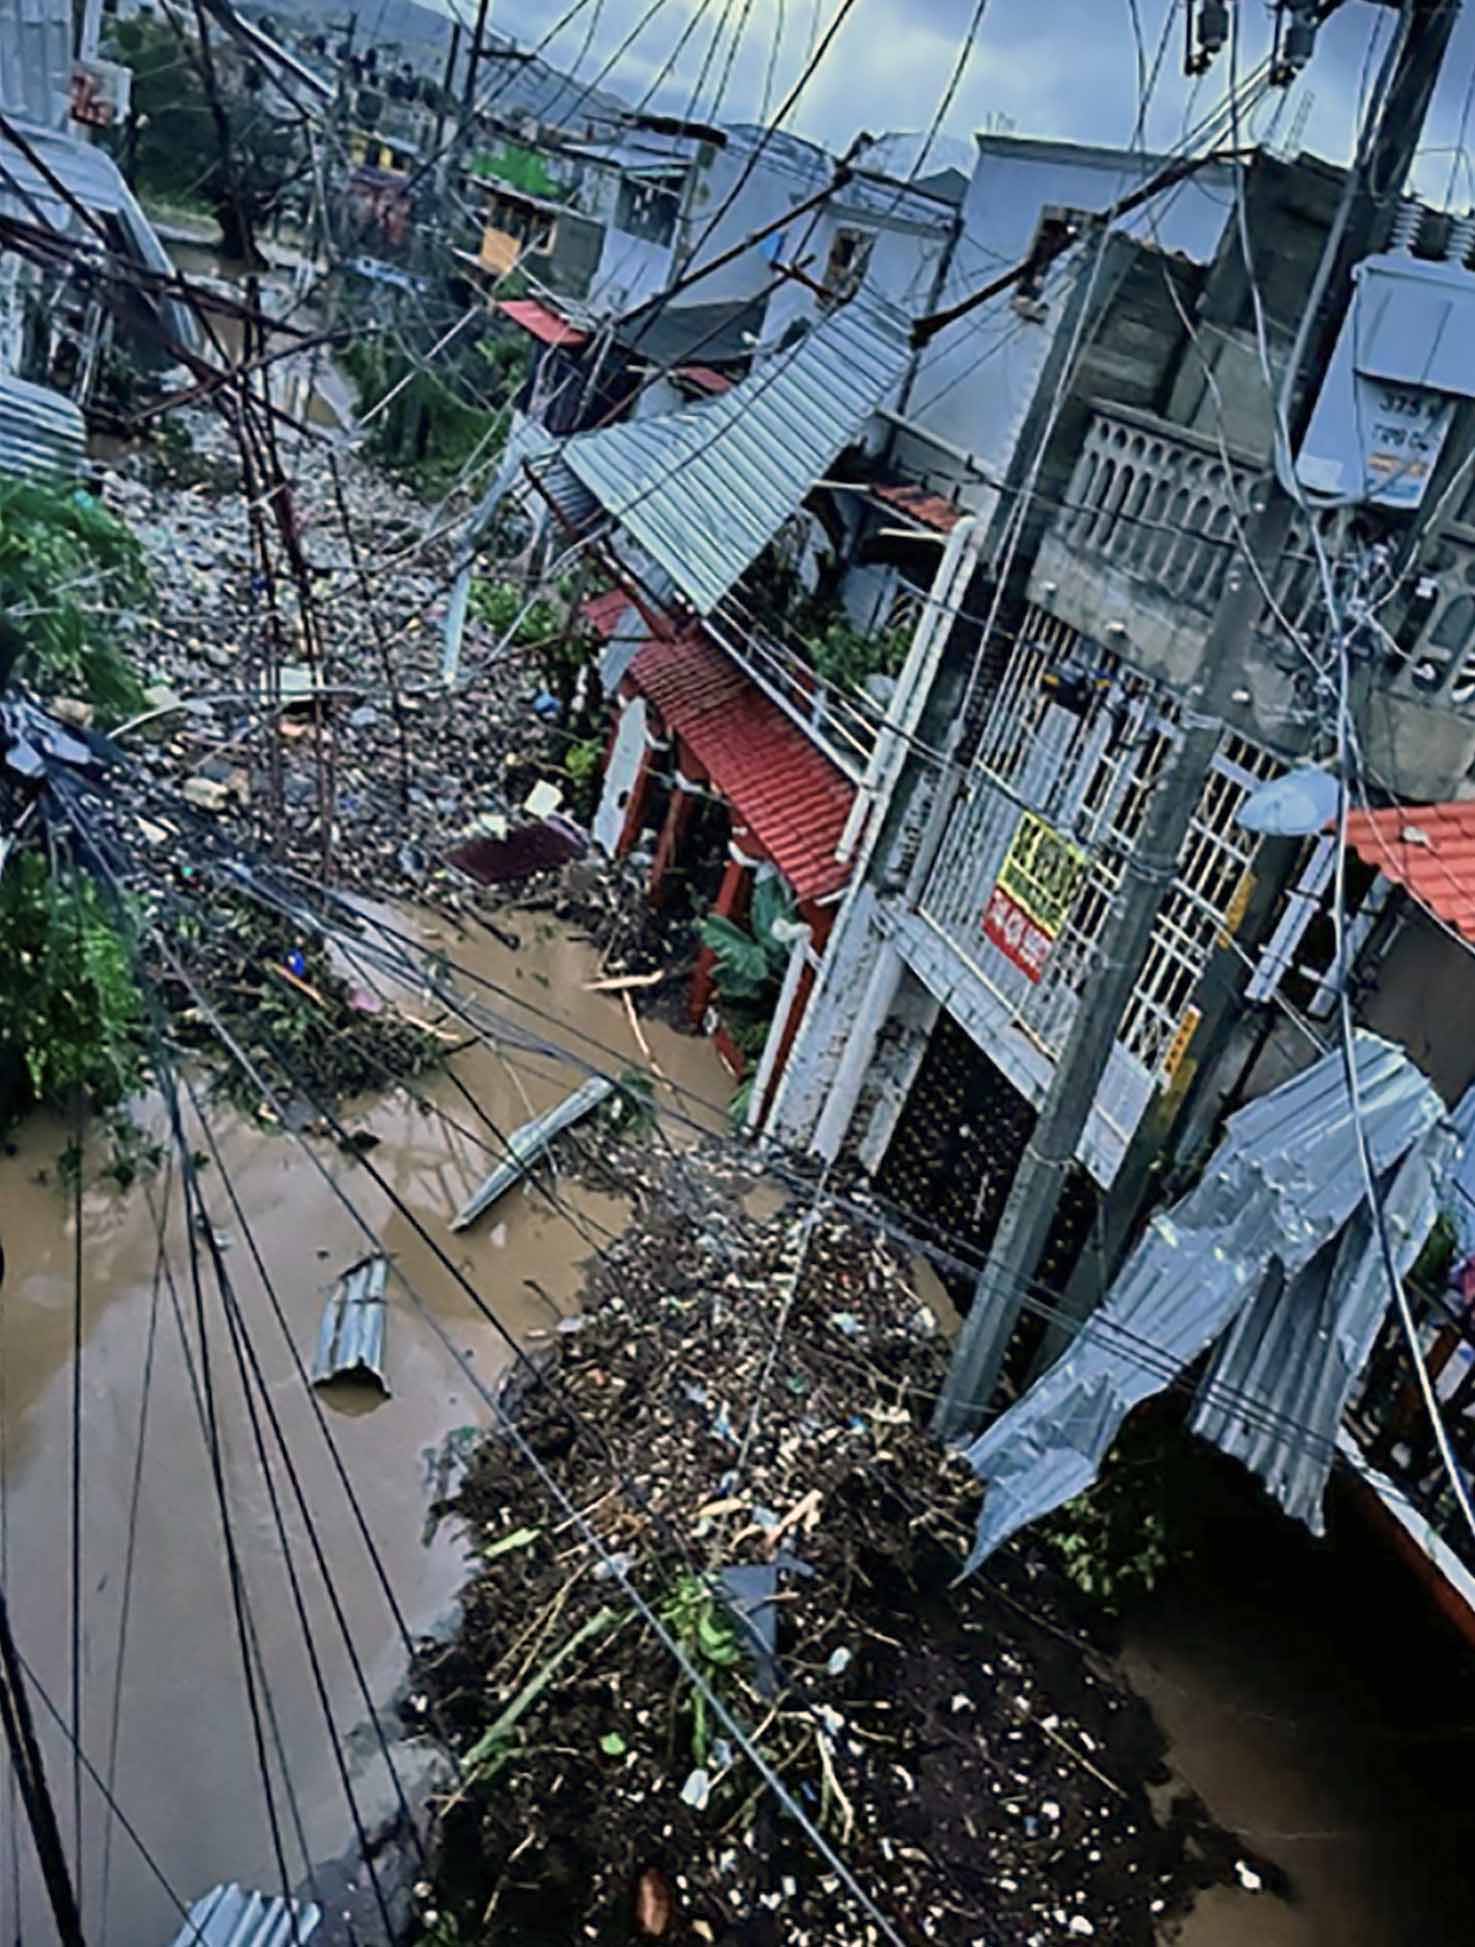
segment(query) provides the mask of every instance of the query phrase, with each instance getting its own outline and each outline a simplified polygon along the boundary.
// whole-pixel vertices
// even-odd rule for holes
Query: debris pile
[[[903,1940],[955,1943],[1151,1942],[1200,1881],[1229,1874],[1235,1850],[1186,1805],[1163,1827],[1146,1794],[1163,1749],[1148,1712],[1070,1632],[1071,1596],[1037,1553],[1006,1553],[985,1581],[953,1586],[976,1507],[973,1479],[925,1431],[946,1348],[901,1259],[875,1231],[830,1208],[756,1221],[715,1156],[682,1156],[643,1186],[641,1219],[592,1269],[587,1310],[536,1351],[541,1378],[519,1369],[453,1503],[476,1555],[457,1637],[424,1655],[413,1686],[457,1741],[463,1777],[440,1809],[437,1879],[424,1898],[449,1939],[503,1943],[764,1942],[833,1947],[883,1936],[770,1788],[702,1689],[714,1692]]]
[[[271,591],[250,523],[229,430],[209,411],[182,409],[170,415],[176,439],[187,441],[196,483],[182,488],[176,467],[145,451],[122,460],[102,480],[104,501],[134,529],[150,561],[158,607],[135,626],[131,644],[155,714],[124,740],[161,782],[186,793],[196,809],[230,819],[303,869],[316,870],[322,858],[320,768],[333,778],[333,868],[339,885],[461,902],[471,882],[448,864],[459,844],[500,835],[523,819],[523,801],[537,785],[568,795],[564,733],[534,710],[541,684],[526,651],[499,649],[491,629],[468,622],[461,683],[449,695],[441,679],[441,628],[455,571],[459,506],[428,511],[366,456],[339,450],[337,486],[325,447],[289,442],[283,452],[292,483],[292,514],[311,573],[311,600],[325,648],[321,665],[310,664],[299,600],[273,537]],[[282,707],[264,708],[268,654],[277,668]],[[284,816],[271,813],[278,790]]]

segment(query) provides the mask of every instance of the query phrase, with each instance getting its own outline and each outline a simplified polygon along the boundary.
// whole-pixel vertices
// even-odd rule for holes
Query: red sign
[[[983,918],[983,932],[1031,981],[1039,981],[1054,938],[997,883],[990,896]]]

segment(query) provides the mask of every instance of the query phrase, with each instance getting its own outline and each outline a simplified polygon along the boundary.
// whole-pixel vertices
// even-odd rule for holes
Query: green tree
[[[84,490],[0,477],[0,607],[15,638],[19,676],[45,694],[70,693],[94,705],[103,721],[115,721],[140,707],[141,687],[130,661],[119,643],[129,617],[148,597],[148,582],[142,551],[131,533]]]
[[[131,111],[120,138],[120,161],[131,183],[141,194],[179,205],[209,210],[220,226],[223,255],[249,263],[258,259],[253,236],[277,212],[306,178],[309,162],[296,117],[275,112],[281,98],[261,86],[259,68],[239,66],[231,52],[211,46],[217,99],[206,90],[200,49],[167,26],[142,18],[114,23],[107,51],[133,71]]]

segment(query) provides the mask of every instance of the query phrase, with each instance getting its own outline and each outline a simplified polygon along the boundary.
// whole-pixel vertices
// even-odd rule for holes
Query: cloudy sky
[[[1197,85],[1182,76],[1182,0],[986,0],[971,54],[943,129],[963,142],[995,117],[1023,134],[1115,144],[1131,139],[1138,103],[1137,19],[1149,71],[1167,25],[1167,49],[1148,115],[1145,139],[1154,146],[1170,146],[1217,101],[1230,73],[1227,56]],[[728,120],[759,119],[767,89],[771,110],[786,95],[846,0],[507,0],[491,0],[491,25],[527,46],[537,46],[561,18],[567,21],[546,43],[546,58],[592,82],[613,58],[605,84],[632,102],[650,92],[652,108],[687,113],[706,65],[696,113],[709,116],[724,78],[720,115]],[[787,126],[840,149],[859,126],[876,132],[929,126],[978,12],[979,0],[850,0],[848,13]],[[1259,133],[1280,105],[1283,130],[1309,98],[1303,145],[1340,160],[1348,152],[1361,91],[1397,17],[1395,8],[1369,0],[1345,0],[1341,14],[1323,28],[1314,62],[1286,104],[1275,94],[1256,120]],[[1475,177],[1458,147],[1475,129],[1470,97],[1475,81],[1475,6],[1458,29],[1417,177],[1423,191],[1442,201],[1454,175],[1456,201],[1475,202]],[[1268,43],[1266,0],[1239,0],[1242,25],[1241,66],[1248,70]],[[475,0],[425,0],[440,10],[475,17]]]

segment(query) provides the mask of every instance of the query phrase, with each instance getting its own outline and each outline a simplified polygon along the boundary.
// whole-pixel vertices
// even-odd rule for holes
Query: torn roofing
[[[303,1947],[319,1926],[322,1915],[319,1906],[248,1891],[233,1883],[220,1886],[193,1903],[172,1947]]]
[[[970,1570],[1019,1529],[1070,1500],[1091,1483],[1128,1412],[1162,1390],[1271,1284],[1293,1283],[1364,1202],[1357,1118],[1339,1050],[1235,1115],[1196,1187],[1169,1212],[1159,1212],[1075,1342],[1048,1373],[966,1450],[969,1463],[987,1484]],[[1444,1109],[1429,1083],[1401,1050],[1365,1031],[1354,1042],[1362,1126],[1374,1175],[1380,1179],[1437,1127]],[[1288,1440],[1303,1439],[1291,1419],[1300,1377],[1292,1366],[1268,1372],[1262,1406]],[[1309,1471],[1287,1488],[1300,1509],[1318,1504],[1336,1425],[1303,1463]],[[1285,1463],[1279,1438],[1255,1449],[1257,1469],[1279,1478]],[[1360,1341],[1363,1326],[1353,1318],[1347,1342]]]
[[[0,475],[25,478],[74,477],[80,470],[85,451],[86,429],[81,411],[62,394],[11,375],[0,375]]]
[[[1475,942],[1475,803],[1451,802],[1350,811],[1347,820],[1347,839],[1366,864],[1401,885],[1468,941]]]
[[[903,379],[909,360],[909,321],[900,311],[865,291],[812,328],[794,347],[772,354],[723,397],[571,438],[544,477],[556,497],[572,483],[603,508],[654,561],[700,614],[709,614],[803,501],[805,495]]]
[[[101,150],[71,136],[32,126],[19,126],[19,135],[69,195],[58,194],[43,171],[19,146],[0,131],[0,213],[19,223],[47,227],[78,243],[101,248],[101,240],[73,206],[72,199],[96,217],[114,223],[126,256],[143,269],[171,280],[176,270],[148,219],[112,159]],[[159,299],[173,341],[197,352],[204,345],[200,327],[187,301],[162,293]]]
[[[73,21],[70,0],[0,0],[0,109],[7,115],[51,127],[61,127],[68,117],[72,54]]]
[[[678,735],[732,809],[736,821],[745,824],[801,900],[824,897],[846,883],[849,871],[835,856],[855,799],[852,785],[788,717],[699,629],[677,639],[652,641],[634,658],[629,680],[655,705],[666,725]]]

